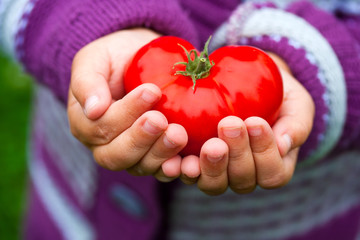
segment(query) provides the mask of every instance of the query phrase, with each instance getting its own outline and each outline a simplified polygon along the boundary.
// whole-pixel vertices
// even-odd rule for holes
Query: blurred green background
[[[27,141],[30,130],[29,126],[32,92],[32,79],[24,73],[19,66],[0,52],[0,164],[0,238],[5,240],[20,239],[22,227],[22,220],[24,212],[26,208],[26,195],[27,179],[28,175],[27,170]]]

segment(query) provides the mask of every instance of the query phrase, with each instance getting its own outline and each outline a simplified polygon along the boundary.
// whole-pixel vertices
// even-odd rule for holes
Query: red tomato
[[[208,65],[209,71],[194,77],[195,86],[191,76],[185,76],[178,73],[185,71],[185,64],[174,64],[180,62],[188,62],[190,54],[190,62],[195,60],[195,55],[200,55],[190,43],[177,37],[165,36],[154,40],[139,50],[130,63],[124,75],[125,92],[129,92],[143,83],[153,83],[160,87],[163,95],[159,102],[154,108],[164,114],[170,123],[177,123],[185,127],[189,137],[188,145],[180,153],[184,156],[192,154],[199,155],[201,147],[206,140],[217,136],[217,125],[222,118],[232,115],[245,119],[251,116],[259,116],[268,121],[271,126],[278,116],[283,97],[283,89],[282,78],[276,65],[266,53],[256,48],[248,46],[227,46],[217,49],[209,56]],[[207,58],[207,44],[203,53],[206,51],[204,58]],[[191,53],[186,53],[185,49]]]

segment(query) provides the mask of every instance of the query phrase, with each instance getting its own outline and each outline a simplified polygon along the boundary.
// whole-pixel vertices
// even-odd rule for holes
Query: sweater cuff
[[[305,19],[287,11],[279,9],[274,6],[256,5],[249,3],[245,3],[235,10],[228,22],[221,27],[216,33],[213,39],[213,47],[231,44],[250,45],[258,47],[264,50],[274,52],[285,60],[288,64],[295,78],[300,81],[305,88],[309,91],[315,103],[316,109],[314,124],[313,129],[306,143],[302,146],[299,159],[305,163],[311,163],[323,157],[331,151],[338,142],[342,133],[346,118],[347,94],[344,73],[336,53],[329,41],[325,37],[326,35],[308,22]],[[308,11],[309,6],[303,10]]]
[[[72,59],[78,50],[95,39],[121,29],[137,27],[145,27],[166,35],[175,35],[196,43],[196,35],[195,30],[182,12],[180,7],[176,1],[158,0],[110,0],[106,1],[78,0],[67,1],[59,0],[30,0],[29,4],[33,6],[31,12],[24,15],[22,21],[24,23],[18,32],[16,39],[16,50],[18,58],[25,66],[26,70],[42,83],[50,87],[55,94],[65,103],[66,102],[71,72]]]
[[[359,109],[360,97],[360,83],[359,79],[360,73],[360,63],[359,28],[353,29],[352,21],[346,22],[342,18],[338,19],[328,13],[316,8],[307,1],[302,0],[290,5],[286,10],[304,19],[317,29],[328,41],[336,55],[340,63],[344,73],[347,95],[346,105],[347,107],[345,122],[341,137],[337,145],[334,149],[333,153],[337,153],[350,148],[359,147],[360,121],[360,113]],[[359,19],[357,19],[355,23],[359,23]],[[334,91],[336,92],[339,90],[335,88]],[[350,5],[344,4],[345,7]],[[333,108],[332,104],[330,107]]]

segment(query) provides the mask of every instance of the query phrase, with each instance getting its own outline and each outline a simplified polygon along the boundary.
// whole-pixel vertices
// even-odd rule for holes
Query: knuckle
[[[104,145],[109,143],[112,141],[113,137],[112,131],[109,128],[97,125],[97,124],[93,125],[90,129],[79,126],[76,126],[72,124],[70,124],[69,128],[72,135],[77,139],[84,144],[97,145]]]
[[[204,172],[204,176],[205,175],[209,178],[210,178],[214,181],[216,182],[220,180],[222,177],[223,173],[220,171],[206,171],[208,172]]]
[[[230,185],[231,190],[236,193],[239,194],[245,194],[253,192],[256,188],[256,184],[255,182],[251,183],[250,182],[246,184],[244,184]]]
[[[142,105],[138,105],[142,102],[136,100],[140,98],[135,98],[132,93],[130,93],[123,98],[119,100],[122,107],[122,116],[126,117],[127,121],[129,122],[133,122],[137,119],[143,114],[144,114],[146,110],[149,110],[146,108],[144,109]],[[131,104],[128,103],[131,102]]]
[[[92,127],[92,131],[90,133],[90,138],[93,139],[95,144],[104,145],[102,144],[107,144],[111,142],[113,138],[112,133],[113,132],[110,128],[105,126],[102,124],[96,124]]]
[[[131,105],[127,104],[127,103],[126,99],[124,99],[120,100],[124,102],[121,103],[131,106],[134,106],[132,107],[125,107],[124,110],[124,116],[128,116],[129,118],[136,119],[141,116],[142,113],[143,115],[143,111],[139,111],[139,109],[135,106],[137,105]]]
[[[133,135],[134,134],[129,134],[128,136],[126,149],[127,148],[129,152],[135,152],[148,147],[148,144],[140,139]]]
[[[275,149],[271,141],[267,140],[265,141],[259,140],[252,144],[251,145],[251,149],[253,153],[253,154],[262,155],[273,154],[273,152]]]
[[[201,177],[199,180],[197,185],[199,189],[200,190],[206,194],[211,196],[215,196],[223,194],[227,189],[229,185],[227,179],[223,178],[214,179]]]
[[[261,179],[261,181],[259,181],[259,184],[262,188],[266,189],[270,189],[279,188],[285,185],[288,181],[286,176],[285,173],[281,172],[282,173],[279,173],[267,178]]]
[[[162,162],[169,158],[166,153],[167,152],[162,151],[158,151],[152,147],[147,154],[146,157],[145,157],[148,162],[152,162],[152,163],[157,165],[160,166]]]
[[[275,156],[276,156],[278,149],[272,146],[267,146],[267,147],[261,150],[262,151],[257,151],[251,150],[253,151],[253,155],[256,162],[259,159],[269,159]]]
[[[95,160],[100,166],[109,170],[115,171],[117,169],[114,164],[106,147],[98,147],[93,150],[93,155]]]
[[[155,170],[160,168],[161,164],[162,164],[167,160],[176,155],[177,153],[176,151],[172,152],[165,151],[160,149],[153,149],[157,147],[155,147],[153,146],[148,152],[144,158],[144,167],[152,171],[156,171]]]
[[[219,187],[205,188],[199,188],[201,191],[210,196],[217,196],[222,194],[226,192],[227,188],[228,187],[221,187],[223,186]]]

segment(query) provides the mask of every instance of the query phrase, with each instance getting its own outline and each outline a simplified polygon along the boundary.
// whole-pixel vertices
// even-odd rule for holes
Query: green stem
[[[186,66],[185,71],[178,71],[174,74],[179,75],[188,76],[192,78],[193,84],[193,90],[195,90],[196,82],[198,79],[205,78],[210,74],[210,69],[214,66],[214,62],[209,60],[208,47],[209,43],[211,39],[211,35],[205,44],[204,49],[200,54],[200,56],[198,56],[198,52],[194,49],[189,52],[186,48],[179,44],[179,46],[183,48],[187,56],[188,60],[188,62],[179,62],[174,64],[174,66],[177,65],[184,65]],[[194,59],[191,58],[192,54],[194,54]]]

